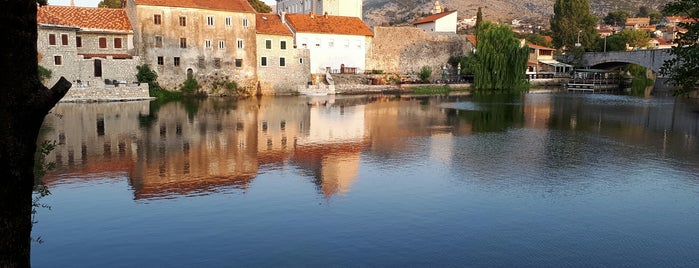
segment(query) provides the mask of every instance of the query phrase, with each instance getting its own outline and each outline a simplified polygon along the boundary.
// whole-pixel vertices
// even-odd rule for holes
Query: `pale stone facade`
[[[363,0],[281,0],[277,0],[276,8],[279,13],[284,12],[288,13],[307,14],[311,12],[318,14],[323,14],[327,13],[328,15],[341,16],[356,17],[361,19],[363,16]]]
[[[458,12],[454,11],[452,12],[445,12],[437,14],[427,17],[428,19],[424,21],[420,21],[415,24],[415,26],[425,31],[430,32],[456,33],[458,23],[457,18]],[[432,19],[428,18],[435,17]]]
[[[374,27],[374,37],[371,52],[367,57],[367,69],[376,70],[381,70],[386,73],[409,74],[417,74],[423,66],[429,66],[432,70],[432,76],[430,80],[441,79],[441,70],[452,56],[459,56],[468,55],[470,51],[464,36],[454,34],[442,33],[430,33],[414,27]]]
[[[160,84],[170,90],[178,89],[191,73],[211,94],[211,84],[216,81],[233,81],[249,90],[253,90],[257,83],[255,44],[255,12],[236,12],[197,8],[140,5],[131,0],[127,1],[127,13],[135,30],[134,34],[137,54],[143,56],[143,62],[148,64],[158,73]]]
[[[310,55],[307,49],[293,48],[293,36],[288,36],[264,34],[257,34],[257,72],[260,83],[260,93],[264,95],[290,94],[295,93],[298,85],[303,85],[310,81]],[[268,48],[267,44],[272,45]]]

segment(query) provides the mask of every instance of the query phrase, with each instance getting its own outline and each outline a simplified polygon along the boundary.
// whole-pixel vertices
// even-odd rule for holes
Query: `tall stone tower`
[[[434,4],[434,6],[432,10],[431,11],[432,14],[438,14],[444,12],[444,10],[441,5],[439,1],[440,0],[436,0]]]

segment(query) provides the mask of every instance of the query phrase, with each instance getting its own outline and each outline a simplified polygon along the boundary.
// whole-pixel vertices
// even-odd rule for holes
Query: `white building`
[[[285,20],[295,35],[295,44],[296,48],[308,49],[310,61],[310,73],[315,74],[321,74],[329,72],[336,73],[353,73],[365,69],[367,50],[370,46],[373,33],[358,17],[319,15],[312,14],[285,14]]]
[[[414,23],[415,26],[424,30],[428,32],[441,32],[456,33],[457,25],[457,11],[449,11],[428,16],[421,19]]]
[[[312,12],[316,14],[326,14],[336,16],[343,16],[356,17],[361,19],[363,10],[362,6],[364,1],[360,0],[276,0],[277,4],[276,9],[278,13],[282,12],[300,14],[308,14]]]

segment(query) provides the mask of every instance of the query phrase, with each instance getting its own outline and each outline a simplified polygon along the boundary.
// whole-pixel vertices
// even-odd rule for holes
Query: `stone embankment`
[[[61,102],[97,102],[120,101],[124,101],[145,100],[152,99],[149,95],[148,84],[143,83],[141,84],[129,84],[107,85],[84,85],[74,84],[73,86],[61,100]]]

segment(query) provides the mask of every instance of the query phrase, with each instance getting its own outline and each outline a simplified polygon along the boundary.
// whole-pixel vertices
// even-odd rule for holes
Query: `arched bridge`
[[[603,68],[605,69],[628,64],[636,64],[650,69],[658,73],[666,60],[674,58],[674,56],[670,54],[670,49],[653,49],[651,50],[617,51],[607,52],[590,52],[584,53],[581,62],[582,66],[593,68]],[[566,55],[560,60],[570,59],[570,55]]]

